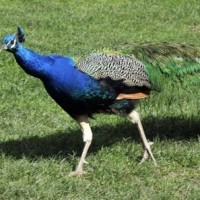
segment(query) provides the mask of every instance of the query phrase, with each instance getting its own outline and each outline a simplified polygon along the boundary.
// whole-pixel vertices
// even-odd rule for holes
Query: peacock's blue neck
[[[41,55],[23,47],[23,46],[19,44],[14,53],[17,62],[24,71],[29,74],[33,76],[41,79],[50,95],[55,99],[61,94],[68,97],[71,97],[71,99],[88,98],[86,93],[90,92],[91,88],[92,88],[91,96],[95,95],[99,96],[101,92],[101,87],[98,82],[98,81],[94,79],[88,75],[76,69],[74,61],[70,58],[57,55]],[[60,101],[60,97],[59,97],[57,101]]]
[[[25,48],[21,45],[19,44],[14,53],[14,55],[16,59],[17,62],[24,71],[30,75],[36,77],[41,78],[45,73],[46,69],[48,66],[43,64],[43,62],[42,61],[44,56],[38,54],[30,50]]]

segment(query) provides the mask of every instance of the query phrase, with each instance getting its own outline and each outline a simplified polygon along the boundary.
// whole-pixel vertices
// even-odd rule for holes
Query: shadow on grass
[[[29,138],[25,138],[21,140],[13,140],[6,142],[0,142],[0,152],[4,153],[7,156],[11,156],[17,158],[17,159],[25,156],[31,159],[36,159],[41,156],[46,157],[60,156],[66,158],[71,154],[75,154],[78,156],[80,156],[83,146],[81,130],[77,129],[67,133],[62,132],[58,132],[52,135],[44,137],[35,136]],[[156,138],[160,140],[172,139],[173,140],[188,140],[192,138],[197,138],[200,133],[200,126],[199,121],[182,119],[178,118],[171,118],[159,119],[153,118],[149,119],[143,119],[143,125],[148,139],[152,140]],[[122,123],[118,122],[115,126],[107,125],[100,125],[96,127],[93,127],[94,139],[91,147],[89,151],[92,152],[96,152],[102,148],[102,146],[106,147],[110,146],[115,143],[121,141],[125,138],[132,138],[135,142],[140,142],[138,131],[136,125],[132,125],[128,120]]]

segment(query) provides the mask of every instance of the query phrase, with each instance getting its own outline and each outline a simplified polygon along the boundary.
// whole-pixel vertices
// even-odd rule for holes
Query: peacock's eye
[[[14,40],[11,40],[10,44],[13,45],[14,44]]]

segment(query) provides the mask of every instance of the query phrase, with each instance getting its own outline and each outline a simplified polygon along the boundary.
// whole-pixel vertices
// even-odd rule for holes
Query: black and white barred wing
[[[96,79],[100,79],[109,78],[113,80],[122,80],[123,84],[129,87],[136,86],[140,87],[144,86],[148,88],[152,88],[151,87],[150,81],[146,72],[145,71],[145,66],[139,61],[135,59],[125,56],[118,55],[114,55],[99,53],[94,53],[89,55],[89,56],[77,63],[77,68],[81,71],[88,74]]]

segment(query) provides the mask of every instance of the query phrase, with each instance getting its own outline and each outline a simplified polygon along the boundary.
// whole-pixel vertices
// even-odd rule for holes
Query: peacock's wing
[[[151,89],[151,83],[149,79],[148,75],[145,70],[145,65],[139,61],[130,57],[126,56],[119,55],[115,55],[100,53],[93,53],[84,59],[78,62],[77,64],[77,68],[81,71],[88,74],[98,80],[110,78],[109,79],[116,81],[121,81],[125,86],[130,87],[145,87]]]

